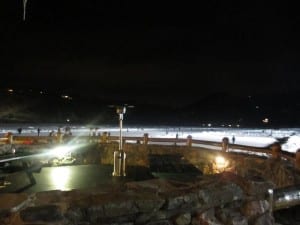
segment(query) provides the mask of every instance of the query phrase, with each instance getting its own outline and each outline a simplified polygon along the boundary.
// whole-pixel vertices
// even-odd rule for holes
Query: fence
[[[180,146],[208,148],[214,150],[220,150],[224,152],[233,152],[251,154],[256,154],[260,155],[271,156],[275,158],[282,158],[290,161],[294,163],[297,169],[300,169],[300,149],[294,154],[289,153],[281,151],[281,146],[277,143],[272,144],[271,146],[263,147],[256,147],[241,145],[233,144],[229,144],[228,138],[225,137],[221,142],[217,142],[200,140],[193,139],[190,135],[186,138],[150,138],[147,132],[141,137],[123,136],[122,140],[124,144],[129,143],[149,145],[149,144],[166,145]],[[119,142],[119,136],[111,136],[105,132],[100,136],[65,136],[61,134],[54,136],[13,136],[12,134],[8,134],[7,136],[0,138],[0,144],[24,145],[45,144],[63,143],[72,142],[87,142],[104,143]]]

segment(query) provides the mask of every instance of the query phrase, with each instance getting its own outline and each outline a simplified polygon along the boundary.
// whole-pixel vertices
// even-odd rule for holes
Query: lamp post
[[[119,134],[119,147],[118,151],[115,151],[114,154],[114,170],[112,174],[114,176],[126,176],[126,170],[125,163],[126,155],[123,149],[123,136],[122,138],[123,121],[124,115],[126,111],[126,107],[124,106],[117,106],[116,109],[116,111],[119,116],[119,129],[120,127]]]

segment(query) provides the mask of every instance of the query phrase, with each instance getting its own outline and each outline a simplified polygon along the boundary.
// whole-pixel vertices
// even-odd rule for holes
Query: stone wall
[[[139,166],[149,166],[148,158],[148,154],[180,154],[187,160],[192,164],[196,166],[201,169],[208,164],[206,162],[213,162],[216,155],[222,154],[218,151],[214,151],[202,148],[191,147],[183,146],[172,146],[154,145],[132,144],[124,144],[124,150],[126,154],[126,162],[128,165]],[[99,148],[101,152],[101,164],[113,164],[113,152],[118,150],[118,144],[102,144]]]
[[[259,188],[252,192],[248,187],[258,184],[230,173],[224,173],[219,175],[205,176],[191,183],[183,183],[158,179],[114,185],[103,189],[92,190],[56,191],[37,193],[32,195],[24,194],[0,194],[0,225],[31,225],[35,224],[44,225],[132,225],[138,224],[153,225],[225,225],[229,224],[238,225],[261,225],[274,224],[269,203],[265,198],[265,194],[269,188],[273,188],[272,184],[267,182],[261,182]]]
[[[178,154],[182,155],[185,160],[196,167],[204,174],[212,174],[226,171],[235,173],[244,177],[258,177],[262,179],[271,181],[278,187],[283,187],[300,183],[300,178],[299,171],[295,170],[292,162],[278,158],[273,158],[259,157],[254,155],[238,154],[227,152],[216,151],[203,148],[183,146],[169,146],[153,145],[131,144],[124,144],[124,150],[126,153],[126,165],[141,166],[149,167],[148,154]],[[99,161],[103,164],[113,164],[113,152],[118,150],[118,144],[110,144],[99,145],[100,157]],[[216,160],[216,156],[222,156],[226,159],[227,163],[226,167],[221,169],[217,169]]]
[[[158,179],[127,183],[119,182],[97,189],[65,191],[54,191],[31,194],[0,194],[0,225],[103,225],[226,225],[271,225],[275,224],[272,214],[272,209],[269,203],[267,194],[269,189],[290,184],[297,183],[296,179],[289,180],[292,173],[285,161],[231,154],[227,153],[222,153],[230,162],[228,172],[224,171],[218,174],[212,174],[208,168],[206,175],[196,178],[190,182],[183,182]],[[221,152],[204,149],[181,146],[164,146],[133,144],[124,144],[124,150],[127,155],[126,165],[139,166],[149,166],[148,154],[180,154],[187,160],[201,170],[213,165],[215,158]],[[113,152],[119,149],[117,143],[90,145],[84,155],[84,164],[89,162],[107,164],[113,164]],[[287,178],[285,183],[278,180],[274,173]]]

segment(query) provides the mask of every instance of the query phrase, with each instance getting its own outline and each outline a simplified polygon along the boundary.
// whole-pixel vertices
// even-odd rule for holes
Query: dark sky
[[[175,97],[188,98],[204,96],[216,92],[230,92],[236,94],[246,95],[264,92],[269,93],[277,92],[290,93],[299,90],[299,39],[299,17],[294,6],[273,1],[271,4],[263,1],[195,1],[195,3],[170,1],[111,1],[89,0],[82,1],[56,0],[28,0],[26,22],[22,21],[22,0],[1,0],[1,46],[1,87],[11,86],[66,89],[80,90],[84,92],[93,91],[100,94],[111,94],[151,99],[147,96],[155,96],[156,100],[160,98],[173,102]]]

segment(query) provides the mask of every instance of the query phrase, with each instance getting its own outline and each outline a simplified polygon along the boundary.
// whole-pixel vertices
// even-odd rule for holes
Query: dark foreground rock
[[[275,224],[270,205],[266,198],[265,188],[252,192],[244,188],[253,181],[244,179],[234,174],[224,173],[219,175],[204,176],[191,182],[185,182],[157,179],[135,182],[130,182],[113,187],[110,191],[98,190],[53,191],[37,193],[33,195],[4,194],[0,195],[0,202],[7,201],[11,204],[1,204],[0,213],[0,225],[26,225],[30,224],[57,225],[98,225],[102,224],[109,225],[190,225],[205,224],[218,225],[237,224],[242,225]],[[266,182],[265,187],[270,187],[270,183]]]
[[[0,225],[101,225],[199,225],[246,225],[275,224],[272,210],[273,206],[268,195],[268,190],[299,183],[299,175],[286,161],[253,157],[247,157],[228,154],[224,155],[229,162],[229,168],[218,174],[213,174],[215,170],[214,161],[217,153],[213,151],[176,147],[160,147],[140,145],[124,145],[129,159],[125,162],[129,165],[149,166],[148,157],[150,152],[160,157],[170,152],[179,154],[190,163],[205,174],[200,173],[194,174],[189,180],[152,179],[136,182],[121,183],[110,188],[84,190],[40,192],[32,195],[24,194],[0,194]],[[119,146],[115,145],[99,146],[99,151],[91,147],[92,151],[87,151],[80,155],[82,162],[113,164],[112,152]],[[178,172],[186,168],[186,164],[177,164],[172,163],[172,172],[176,164],[181,166],[174,169]],[[159,168],[160,163],[156,159],[154,168]],[[166,172],[158,170],[154,172]]]

